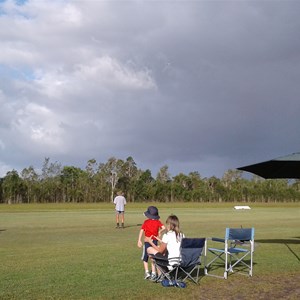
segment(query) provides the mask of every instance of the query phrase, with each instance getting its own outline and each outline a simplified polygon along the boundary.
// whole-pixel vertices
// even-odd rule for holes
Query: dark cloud
[[[129,156],[133,157],[141,168],[149,168],[154,173],[166,163],[173,174],[197,171],[203,176],[222,176],[225,171],[244,165],[298,151],[299,105],[300,42],[298,38],[300,27],[298,15],[300,2],[290,1],[90,1],[63,2],[59,1],[29,1],[18,7],[9,1],[0,2],[0,78],[0,105],[0,171],[1,175],[13,168],[20,170],[31,165],[40,167],[45,156],[62,163],[83,166],[91,157],[103,162],[112,156],[124,159]]]

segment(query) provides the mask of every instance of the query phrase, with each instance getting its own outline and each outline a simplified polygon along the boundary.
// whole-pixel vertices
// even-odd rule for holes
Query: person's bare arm
[[[145,237],[145,241],[149,243],[156,251],[162,253],[162,254],[165,253],[167,244],[164,243],[160,238],[153,236],[151,238],[147,237]],[[160,245],[158,246],[154,244],[152,238],[153,238],[157,239],[160,243]]]
[[[159,239],[162,235],[162,234],[165,230],[165,226],[162,226],[159,231],[158,235]]]
[[[137,245],[140,249],[141,248],[143,244],[142,242],[142,238],[144,231],[142,228],[139,233]]]

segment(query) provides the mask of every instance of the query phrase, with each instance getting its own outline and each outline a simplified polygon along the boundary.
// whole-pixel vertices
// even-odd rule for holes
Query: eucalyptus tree
[[[50,157],[49,159],[48,157],[44,159],[44,162],[42,167],[42,171],[41,178],[43,179],[52,178],[60,175],[61,173],[62,168],[61,163],[57,162],[50,162]]]
[[[6,176],[4,178],[2,183],[3,193],[3,197],[5,202],[10,204],[13,203],[21,203],[22,201],[22,192],[21,194],[22,188],[21,189],[22,183],[22,181],[17,171],[13,169],[12,171],[7,172]]]
[[[201,181],[201,177],[199,173],[200,172],[194,171],[192,173],[191,171],[188,175],[190,179],[191,184],[193,189],[196,189],[200,187],[202,183]]]
[[[291,187],[297,191],[300,192],[300,179],[297,179],[293,180],[293,182],[291,182]]]
[[[235,184],[240,178],[241,180],[242,172],[242,171],[235,169],[236,170],[230,169],[224,173],[222,178],[222,182],[226,188],[231,189],[232,189],[233,184]]]
[[[199,173],[200,172],[195,171],[194,172],[190,172],[189,175],[192,187],[192,201],[197,201],[201,202],[205,201],[207,193],[207,185],[205,181],[205,180],[202,179]]]
[[[106,164],[101,164],[99,168],[99,172],[103,175],[106,181],[106,182],[110,184],[110,198],[111,202],[113,202],[115,189],[120,177],[122,176],[122,170],[124,163],[124,161],[120,159],[114,158],[116,157],[113,157],[109,158]]]
[[[63,185],[63,202],[83,202],[84,200],[84,180],[81,180],[85,177],[86,173],[82,170],[79,168],[72,166],[64,166],[62,170],[60,175],[61,181]]]
[[[165,165],[161,167],[158,172],[156,177],[156,181],[158,181],[162,183],[166,183],[170,181],[171,180],[171,176],[169,172],[169,168],[168,165]]]
[[[57,162],[50,162],[50,158],[45,158],[42,168],[42,172],[40,176],[40,180],[41,186],[42,197],[41,201],[50,202],[58,202],[63,199],[62,198],[61,183],[60,177],[62,169],[61,163]]]
[[[24,168],[21,173],[21,177],[26,187],[27,201],[27,203],[33,202],[37,202],[38,200],[39,183],[38,182],[38,175],[33,166],[29,166],[28,168]]]
[[[85,181],[85,192],[84,190],[85,200],[88,202],[96,202],[99,196],[100,198],[101,196],[101,186],[102,188],[101,180],[99,180],[98,172],[99,170],[99,165],[96,160],[97,159],[89,159],[87,163],[85,170],[85,172],[86,176],[85,176],[81,179]]]
[[[190,201],[191,200],[192,182],[191,178],[189,176],[182,173],[179,173],[179,174],[173,177],[172,187],[171,192],[171,201],[176,200]]]
[[[87,164],[85,169],[89,177],[91,178],[96,174],[98,167],[98,165],[96,159],[93,158],[93,159],[88,160]]]
[[[291,182],[289,187],[290,193],[292,196],[293,201],[299,201],[300,199],[300,181],[299,179],[295,179],[295,180],[292,181],[294,182]]]
[[[162,202],[169,201],[173,201],[172,186],[172,180],[169,172],[169,168],[166,164],[160,168],[160,169],[157,174],[156,178],[155,187],[155,197],[157,201],[164,201]]]
[[[126,197],[128,201],[130,201],[134,202],[135,198],[134,197],[134,183],[137,178],[138,174],[138,169],[134,160],[131,156],[126,159],[121,169],[121,172],[118,184],[118,188],[122,190],[126,193]]]
[[[273,179],[272,181],[271,179],[271,183],[270,187],[271,191],[270,195],[273,200],[273,201],[277,202],[278,201],[282,202],[287,200],[288,190],[289,190],[288,179]]]
[[[93,186],[90,188],[93,188],[93,201],[96,202],[103,202],[110,201],[111,199],[111,180],[109,172],[105,167],[105,163],[99,163],[97,172],[94,177]]]
[[[258,202],[256,201],[262,202],[264,201],[263,188],[263,184],[265,180],[261,177],[257,175],[253,175],[251,179],[248,182],[247,186],[249,187],[247,193],[247,198],[248,198],[250,202]]]
[[[206,181],[209,193],[208,192],[209,201],[217,201],[222,202],[225,190],[224,186],[222,184],[220,179],[214,176],[211,177],[206,180]]]
[[[148,169],[144,171],[138,169],[137,176],[137,177],[133,184],[133,196],[135,200],[140,201],[146,201],[153,200],[154,194],[154,192],[153,185],[155,181],[149,169]]]
[[[199,173],[195,171],[194,172],[190,172],[188,175],[181,173],[173,177],[173,182],[172,184],[173,188],[174,200],[193,201],[198,201],[200,200],[203,193],[203,188],[205,185],[203,181],[202,181]]]
[[[223,192],[223,197],[225,201],[235,201],[240,200],[243,198],[242,189],[241,190],[242,184],[241,180],[242,178],[242,171],[235,169],[228,169],[224,174],[221,180],[222,183],[225,188],[225,192]]]

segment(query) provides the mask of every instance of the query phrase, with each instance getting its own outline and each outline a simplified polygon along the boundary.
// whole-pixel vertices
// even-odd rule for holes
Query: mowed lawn
[[[300,291],[300,204],[250,204],[251,210],[238,211],[233,209],[236,203],[222,204],[151,203],[135,204],[128,203],[126,212],[125,229],[115,229],[115,217],[113,204],[70,204],[0,205],[0,299],[179,299],[299,299]],[[144,219],[143,213],[149,205],[157,205],[163,223],[169,214],[176,214],[180,219],[182,229],[187,237],[224,237],[225,227],[255,227],[255,245],[253,278],[237,274],[230,275],[227,280],[202,275],[198,285],[189,282],[185,289],[166,287],[144,280],[144,273],[141,259],[141,249],[137,247],[138,232]]]

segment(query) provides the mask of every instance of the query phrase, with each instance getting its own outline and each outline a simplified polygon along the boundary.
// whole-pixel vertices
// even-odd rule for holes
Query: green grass
[[[187,289],[166,288],[143,279],[143,268],[141,260],[141,250],[136,245],[140,226],[144,219],[142,214],[146,209],[148,204],[129,204],[126,211],[125,230],[115,230],[114,209],[112,204],[47,204],[25,205],[0,205],[0,299],[150,299],[157,297],[164,299],[291,299],[297,299],[300,292],[299,282],[300,278],[300,204],[289,204],[251,205],[252,209],[248,211],[235,211],[232,204],[213,204],[157,203],[163,222],[171,212],[180,218],[183,231],[189,237],[209,237],[213,236],[224,237],[225,227],[255,227],[256,248],[254,255],[254,272],[251,278],[237,274],[232,275],[226,280],[202,276],[198,286],[188,282]]]

